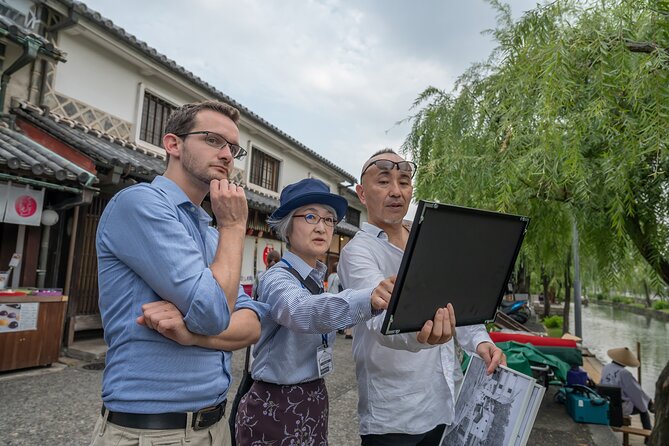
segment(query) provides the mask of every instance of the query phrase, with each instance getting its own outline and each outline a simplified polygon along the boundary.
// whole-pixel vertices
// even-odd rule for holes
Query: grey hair
[[[268,218],[267,222],[277,234],[281,240],[285,242],[289,249],[291,245],[289,239],[289,235],[292,231],[293,223],[293,217],[298,209],[293,209],[285,216],[283,218],[277,219]],[[329,212],[337,218],[337,214],[334,208],[328,205],[317,203],[312,203],[322,206],[325,210]]]

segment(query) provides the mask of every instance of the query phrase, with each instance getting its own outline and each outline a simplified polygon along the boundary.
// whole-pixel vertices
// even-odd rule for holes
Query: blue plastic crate
[[[574,421],[582,423],[609,425],[609,420],[608,414],[609,404],[608,400],[601,397],[594,391],[584,386],[575,386],[573,387],[566,387],[566,403],[567,411]]]

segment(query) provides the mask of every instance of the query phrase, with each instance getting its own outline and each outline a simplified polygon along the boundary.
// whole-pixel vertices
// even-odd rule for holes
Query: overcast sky
[[[480,32],[495,25],[495,12],[484,0],[276,0],[188,0],[83,0],[87,5],[206,81],[357,178],[362,164],[374,152],[384,147],[399,148],[410,127],[394,125],[409,115],[412,102],[428,85],[450,90],[454,81],[471,63],[485,60],[494,46],[490,36]],[[510,0],[514,17],[535,6],[537,0]]]

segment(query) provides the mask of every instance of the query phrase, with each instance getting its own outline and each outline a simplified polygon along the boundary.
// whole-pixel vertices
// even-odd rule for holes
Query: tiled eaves
[[[149,180],[165,171],[166,164],[165,157],[146,150],[136,145],[91,128],[80,123],[24,102],[12,109],[13,113],[37,126],[46,132],[68,144],[90,157],[99,165],[108,168],[118,166],[123,169],[123,174],[137,177],[143,180]]]
[[[6,16],[0,15],[0,30],[2,30],[1,34],[5,36],[9,39],[19,44],[24,43],[25,39],[29,37],[38,40],[41,44],[39,52],[55,60],[64,61],[66,60],[66,54],[45,38],[20,25],[10,18]]]
[[[94,175],[10,127],[5,121],[0,121],[0,164],[6,165],[10,169],[32,174],[37,177],[53,178],[59,181],[67,181],[76,182],[87,187],[99,181]]]

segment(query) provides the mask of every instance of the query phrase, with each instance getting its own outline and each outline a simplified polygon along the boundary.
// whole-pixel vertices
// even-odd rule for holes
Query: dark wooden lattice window
[[[355,226],[360,227],[360,217],[361,213],[359,210],[349,207],[348,206],[345,218],[345,220],[349,223]]]
[[[148,92],[145,91],[142,112],[142,117],[140,131],[140,139],[156,146],[160,147],[167,120],[171,112],[175,109],[174,105],[163,100]]]
[[[278,185],[280,161],[259,150],[254,147],[252,151],[251,171],[250,176],[250,182],[267,189],[274,191],[278,191]]]

